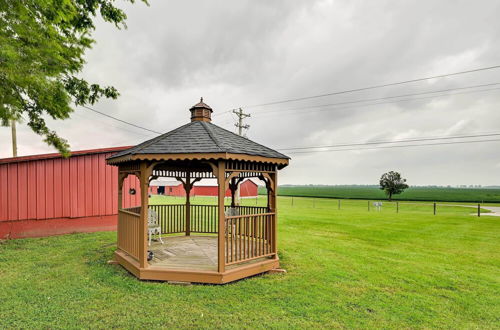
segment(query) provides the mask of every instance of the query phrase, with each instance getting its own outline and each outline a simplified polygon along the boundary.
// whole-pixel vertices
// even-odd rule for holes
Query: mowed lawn
[[[435,217],[428,205],[406,205],[396,214],[394,204],[385,203],[381,212],[367,210],[367,201],[342,201],[340,211],[336,200],[295,198],[279,198],[279,245],[282,267],[288,270],[287,275],[263,275],[221,286],[207,285],[177,286],[159,282],[140,282],[120,267],[105,263],[112,257],[116,236],[114,232],[68,235],[46,238],[5,241],[0,243],[0,328],[145,328],[170,327],[220,328],[322,328],[326,327],[423,328],[435,327],[456,328],[500,328],[500,218],[484,216],[479,218],[470,215],[474,210],[458,207],[441,207]],[[246,200],[248,204],[255,204],[255,200]]]

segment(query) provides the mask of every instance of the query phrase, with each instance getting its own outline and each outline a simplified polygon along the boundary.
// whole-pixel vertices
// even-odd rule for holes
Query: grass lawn
[[[143,328],[147,327],[256,328],[370,327],[383,328],[500,328],[500,218],[486,216],[479,218],[470,216],[471,209],[449,206],[440,208],[438,215],[433,216],[428,205],[406,205],[398,214],[392,204],[385,203],[382,212],[367,212],[367,201],[342,201],[340,211],[336,200],[297,198],[281,197],[279,201],[279,245],[282,267],[288,270],[287,275],[263,275],[221,286],[206,285],[176,286],[158,282],[140,282],[119,266],[105,264],[112,257],[116,234],[111,232],[16,240],[0,242],[0,328],[84,328],[98,327]],[[250,205],[256,200],[245,200]]]

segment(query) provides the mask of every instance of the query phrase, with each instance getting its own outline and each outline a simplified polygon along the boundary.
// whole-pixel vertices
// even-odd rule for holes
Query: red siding
[[[105,159],[114,153],[127,147],[98,150],[77,151],[68,160],[54,154],[13,158],[0,160],[0,238],[40,236],[75,231],[109,230],[115,228],[118,204],[117,181],[117,167],[106,165]],[[123,186],[123,207],[139,206],[141,197],[139,181],[136,176],[130,175],[125,180]],[[241,197],[257,197],[257,185],[250,180],[246,180],[241,185]],[[217,186],[195,186],[192,195],[217,196]],[[185,196],[184,188],[180,185],[165,188],[165,195]],[[133,196],[129,192],[132,187],[137,191]],[[156,188],[152,188],[150,192],[157,193]],[[230,196],[229,189],[225,196]]]
[[[26,190],[20,189],[18,192],[19,205],[18,206],[19,210],[18,215],[19,218],[27,218],[28,214],[28,191]],[[18,182],[19,186],[27,186],[28,178],[28,163],[20,163],[18,167]]]
[[[36,171],[37,167],[35,162],[27,162],[28,168],[28,177],[26,185],[30,189],[26,189],[28,197],[27,206],[27,213],[26,217],[29,219],[36,219],[37,215],[37,208],[36,210],[37,198],[36,183],[37,173]],[[0,217],[0,220],[5,218]]]
[[[243,197],[257,197],[258,195],[258,186],[253,181],[249,180],[245,180],[240,186],[240,196]]]
[[[122,189],[122,200],[124,207],[131,207],[140,206],[141,203],[140,198],[141,194],[140,189],[139,179],[134,175],[129,175],[125,180]],[[133,195],[129,194],[130,189],[135,189],[136,193]]]
[[[8,185],[8,167],[6,166],[0,166],[0,219],[7,219],[8,217],[8,190],[9,192]]]
[[[117,167],[106,165],[105,159],[123,147],[101,151],[85,151],[77,152],[67,160],[53,155],[21,157],[9,159],[0,159],[0,224],[4,224],[2,228],[26,228],[30,222],[24,220],[38,221],[37,232],[41,232],[42,225],[41,220],[58,219],[59,223],[65,219],[92,217],[92,228],[95,228],[97,219],[106,216],[113,216],[117,214]],[[124,207],[140,206],[140,193],[138,179],[134,176],[129,176],[124,183]],[[136,195],[129,195],[129,187],[133,187],[137,191]],[[22,226],[15,226],[12,221],[24,221]],[[106,218],[106,228],[109,227],[110,218]],[[51,232],[57,232],[57,228],[51,228]]]
[[[8,206],[10,206],[8,209],[8,218],[18,218],[18,210],[17,195],[18,191],[17,178],[18,178],[17,173],[17,166],[11,165],[7,168],[8,172],[8,178],[14,178],[8,181]]]
[[[56,159],[53,161],[54,175],[54,196],[59,196],[59,198],[54,198],[53,204],[54,206],[54,217],[57,218],[62,217],[62,202],[63,202],[62,198],[63,194],[62,179],[62,159]]]

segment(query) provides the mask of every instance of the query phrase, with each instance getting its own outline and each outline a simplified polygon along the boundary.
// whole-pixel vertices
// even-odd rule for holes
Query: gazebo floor
[[[154,240],[148,250],[154,251],[154,257],[146,267],[140,267],[139,261],[120,249],[115,250],[115,260],[121,265],[138,278],[143,280],[176,281],[219,284],[226,283],[279,268],[279,259],[271,256],[258,258],[239,263],[226,266],[224,272],[218,272],[217,257],[217,236],[208,236],[192,235],[190,236],[171,236],[163,237],[164,244]]]
[[[191,270],[217,271],[217,236],[204,236],[192,235],[190,236],[174,236],[162,237],[164,244],[159,241],[153,241],[148,249],[154,252],[154,258],[148,263],[152,266],[168,268],[168,269]],[[226,270],[234,269],[242,266],[254,264],[269,259],[264,257],[241,263],[227,266]]]

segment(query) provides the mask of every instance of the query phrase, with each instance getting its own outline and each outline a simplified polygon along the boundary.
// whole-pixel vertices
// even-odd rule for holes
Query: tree
[[[36,133],[42,136],[47,144],[54,147],[65,156],[69,156],[69,143],[48,127],[44,118],[47,115],[54,119],[67,119],[73,110],[72,106],[93,104],[103,97],[115,99],[120,95],[113,86],[102,87],[98,84],[90,83],[79,77],[85,63],[84,56],[86,50],[92,47],[93,41],[91,34],[95,29],[94,21],[99,14],[104,21],[112,23],[119,29],[125,27],[126,13],[113,5],[113,0],[0,0],[0,122],[7,123],[25,118],[29,127]],[[132,4],[135,0],[123,0]]]
[[[388,200],[391,201],[393,195],[399,194],[409,187],[406,183],[406,179],[402,178],[400,173],[393,171],[385,173],[381,176],[379,183],[380,185],[380,189],[385,191],[386,195],[388,196]]]

